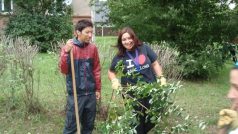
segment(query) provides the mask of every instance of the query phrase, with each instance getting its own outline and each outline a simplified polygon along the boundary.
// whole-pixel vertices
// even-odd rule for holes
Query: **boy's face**
[[[93,28],[91,27],[87,27],[85,28],[80,32],[77,33],[78,38],[81,42],[90,43],[91,40],[93,35]]]
[[[237,112],[238,110],[238,69],[235,69],[231,71],[230,74],[230,90],[228,94],[228,98],[231,99],[232,103],[232,109],[236,110]]]

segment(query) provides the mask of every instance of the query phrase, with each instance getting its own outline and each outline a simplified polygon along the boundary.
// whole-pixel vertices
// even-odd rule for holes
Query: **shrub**
[[[180,65],[179,59],[180,61],[179,53],[176,48],[171,48],[169,44],[169,43],[166,42],[164,41],[159,43],[155,42],[151,44],[151,48],[155,51],[158,56],[158,61],[162,67],[163,72],[163,76],[164,74],[168,80],[180,80],[182,76],[183,67],[184,66]]]
[[[146,84],[142,83],[139,83],[135,86],[131,86],[123,90],[118,91],[116,96],[121,98],[122,94],[126,99],[120,99],[116,101],[110,101],[110,108],[108,112],[108,116],[105,122],[97,124],[96,131],[107,134],[115,133],[113,134],[120,134],[124,133],[131,134],[135,133],[135,126],[138,122],[137,115],[142,113],[138,111],[134,111],[133,106],[140,105],[145,108],[149,116],[146,117],[147,120],[149,120],[155,124],[155,127],[150,132],[161,134],[165,134],[169,133],[172,134],[189,133],[191,125],[195,122],[199,124],[199,121],[195,121],[187,114],[183,108],[175,104],[172,95],[179,89],[181,85],[179,83],[175,84],[168,84],[167,86],[161,87],[159,83]],[[144,106],[137,100],[133,97],[125,93],[133,91],[133,95],[137,98],[145,98],[151,96],[150,102],[151,106],[148,108]],[[203,123],[202,125],[197,125],[203,130],[206,124]]]
[[[225,60],[223,60],[224,56],[222,50],[223,52],[223,46],[218,43],[213,43],[212,45],[208,45],[201,51],[196,52],[198,53],[189,54],[185,54],[181,55],[181,65],[185,66],[184,67],[183,76],[188,79],[206,79],[210,78],[218,73],[220,69],[224,66]]]
[[[37,44],[39,47],[41,52],[46,52],[47,50],[51,50],[51,45],[53,44],[57,44],[57,41],[59,41],[67,39],[72,37],[72,24],[70,16],[56,15],[48,15],[24,13],[16,16],[11,16],[9,20],[9,22],[5,30],[6,35],[8,35],[12,37],[20,37],[29,38],[30,40],[30,44]]]
[[[34,91],[34,75],[35,69],[34,71],[33,64],[34,58],[38,52],[38,47],[35,45],[29,45],[29,40],[21,38],[13,38],[15,39],[3,37],[5,38],[0,42],[5,46],[4,52],[5,51],[7,62],[5,63],[8,71],[9,71],[9,75],[8,75],[4,77],[8,82],[9,83],[8,87],[4,87],[4,89],[7,89],[11,95],[10,98],[10,102],[12,102],[12,104],[10,103],[11,108],[15,108],[18,102],[14,101],[16,100],[16,92],[20,92],[22,88],[24,90],[22,100],[24,101],[26,113],[34,113],[41,112],[42,108]]]
[[[5,47],[1,42],[0,45],[0,78],[1,76],[4,72],[6,69],[6,62],[7,64],[6,55]]]

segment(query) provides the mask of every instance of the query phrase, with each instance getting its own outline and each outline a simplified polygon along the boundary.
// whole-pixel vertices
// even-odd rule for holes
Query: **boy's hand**
[[[101,93],[98,91],[96,91],[96,98],[98,101],[101,97]]]
[[[73,40],[71,39],[69,40],[68,40],[66,44],[64,50],[65,48],[65,52],[70,52],[70,51],[73,47]]]

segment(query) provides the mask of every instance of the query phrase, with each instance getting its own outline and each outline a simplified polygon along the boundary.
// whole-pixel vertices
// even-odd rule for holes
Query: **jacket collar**
[[[78,46],[81,47],[85,47],[89,44],[87,43],[81,42],[76,38],[78,37],[74,37],[73,39],[73,43]]]

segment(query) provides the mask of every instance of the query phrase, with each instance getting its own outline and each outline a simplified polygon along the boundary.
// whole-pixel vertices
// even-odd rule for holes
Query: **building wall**
[[[91,9],[89,5],[90,0],[72,0],[72,5],[71,3],[73,10],[73,24],[75,24],[78,20],[83,19],[87,19],[91,20]]]

